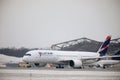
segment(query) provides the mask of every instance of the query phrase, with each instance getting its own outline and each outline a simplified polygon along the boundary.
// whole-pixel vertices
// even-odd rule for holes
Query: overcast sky
[[[42,48],[51,46],[53,44],[61,42],[79,38],[84,37],[86,37],[94,40],[103,41],[107,35],[112,35],[112,39],[120,37],[120,0],[0,0],[0,48],[3,47],[14,47],[21,48],[19,47],[36,48]]]

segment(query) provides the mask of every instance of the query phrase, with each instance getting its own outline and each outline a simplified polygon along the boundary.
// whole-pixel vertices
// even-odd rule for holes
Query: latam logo
[[[49,56],[53,54],[52,52],[38,52],[40,56],[44,56],[42,55],[46,56]]]

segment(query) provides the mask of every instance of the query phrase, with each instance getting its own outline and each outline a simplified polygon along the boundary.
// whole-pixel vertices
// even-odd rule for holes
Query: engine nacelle
[[[39,63],[34,63],[34,65],[38,67],[39,65]]]
[[[80,60],[71,60],[70,62],[70,66],[75,68],[79,68],[82,67],[82,61]]]
[[[46,66],[46,63],[35,63],[33,64],[37,67],[42,67]]]

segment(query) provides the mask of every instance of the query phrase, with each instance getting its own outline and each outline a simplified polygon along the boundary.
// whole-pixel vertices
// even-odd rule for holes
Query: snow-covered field
[[[12,63],[17,63],[22,62],[22,58],[15,57],[11,56],[7,56],[7,55],[0,54],[0,67],[7,67],[5,65],[9,63],[9,64]]]

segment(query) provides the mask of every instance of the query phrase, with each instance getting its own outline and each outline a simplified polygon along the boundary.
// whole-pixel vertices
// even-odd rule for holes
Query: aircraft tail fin
[[[105,56],[107,52],[111,38],[111,36],[107,36],[105,41],[103,43],[99,49],[97,53],[99,53],[100,56]]]

